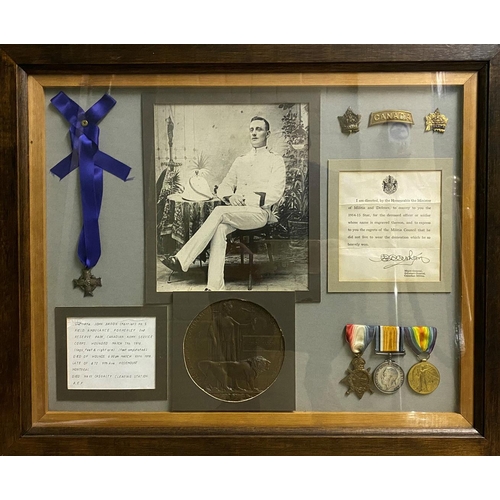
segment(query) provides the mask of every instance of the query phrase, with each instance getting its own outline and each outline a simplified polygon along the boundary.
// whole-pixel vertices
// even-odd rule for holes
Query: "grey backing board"
[[[330,88],[321,90],[320,197],[321,302],[295,305],[296,411],[456,411],[458,407],[458,350],[460,330],[460,276],[458,271],[459,251],[456,231],[454,235],[452,292],[447,294],[423,293],[412,294],[390,293],[367,294],[361,293],[326,293],[327,247],[327,163],[329,159],[354,158],[453,158],[456,187],[460,187],[461,169],[461,90],[452,86],[440,91],[432,87],[392,88]],[[125,183],[106,173],[104,179],[104,198],[100,221],[102,233],[103,255],[94,273],[103,278],[103,287],[96,291],[93,298],[84,298],[82,293],[72,288],[71,280],[80,275],[81,267],[76,255],[76,246],[81,226],[80,204],[77,175],[73,173],[61,181],[47,173],[47,272],[49,407],[50,411],[169,411],[169,401],[125,402],[86,402],[58,401],[56,395],[54,307],[127,306],[144,306],[144,212],[141,89],[111,89],[117,104],[101,124],[100,146],[102,150],[132,167],[133,181]],[[415,394],[405,385],[397,394],[389,396],[378,393],[367,395],[360,401],[353,395],[345,397],[345,386],[340,384],[352,357],[342,333],[346,323],[393,325],[430,325],[438,327],[438,341],[430,360],[441,372],[441,384],[434,394],[426,396]],[[46,88],[46,172],[70,152],[67,123],[50,104],[50,99],[62,89],[86,110],[109,89],[83,88],[79,89]],[[381,109],[410,109],[416,119],[407,143],[390,143],[386,126],[367,127],[369,113]],[[424,116],[438,107],[450,120],[445,135],[424,133]],[[337,117],[342,115],[349,106],[363,117],[360,133],[349,136],[341,133]],[[368,349],[365,358],[372,370],[384,359]],[[398,361],[406,373],[415,362],[415,357],[409,353]],[[453,204],[459,206],[459,190],[453,193]],[[171,316],[170,306],[166,306],[170,326]]]

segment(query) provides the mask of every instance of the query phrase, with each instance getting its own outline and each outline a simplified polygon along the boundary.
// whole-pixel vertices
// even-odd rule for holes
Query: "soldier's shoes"
[[[178,272],[184,272],[178,259],[174,256],[168,256],[163,260],[160,262],[173,271]]]

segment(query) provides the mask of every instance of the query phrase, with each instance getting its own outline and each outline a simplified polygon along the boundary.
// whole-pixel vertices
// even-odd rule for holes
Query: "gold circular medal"
[[[427,361],[424,360],[411,367],[407,377],[409,386],[416,392],[424,395],[432,393],[438,386],[440,382],[440,374],[436,367]]]
[[[228,299],[211,304],[199,313],[189,326],[184,336],[183,349],[185,366],[190,377],[199,388],[213,398],[223,401],[236,403],[255,398],[270,387],[278,376],[284,361],[285,353],[284,337],[275,318],[264,308],[252,302],[238,299]]]

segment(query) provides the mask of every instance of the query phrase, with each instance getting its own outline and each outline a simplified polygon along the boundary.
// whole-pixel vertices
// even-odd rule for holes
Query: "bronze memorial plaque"
[[[227,299],[209,305],[198,314],[190,324],[184,336],[183,351],[185,366],[193,382],[203,391],[212,397],[221,401],[237,403],[255,398],[268,389],[278,377],[285,358],[285,343],[283,334],[275,318],[264,308],[252,302],[239,299]]]

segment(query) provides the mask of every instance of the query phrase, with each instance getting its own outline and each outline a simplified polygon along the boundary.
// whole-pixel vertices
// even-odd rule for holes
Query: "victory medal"
[[[405,336],[412,349],[417,355],[418,363],[411,367],[408,373],[408,384],[417,393],[424,395],[432,393],[438,386],[440,382],[440,376],[439,372],[435,366],[428,362],[428,360],[436,342],[437,334],[437,329],[434,327],[420,326],[410,327],[405,329]]]

